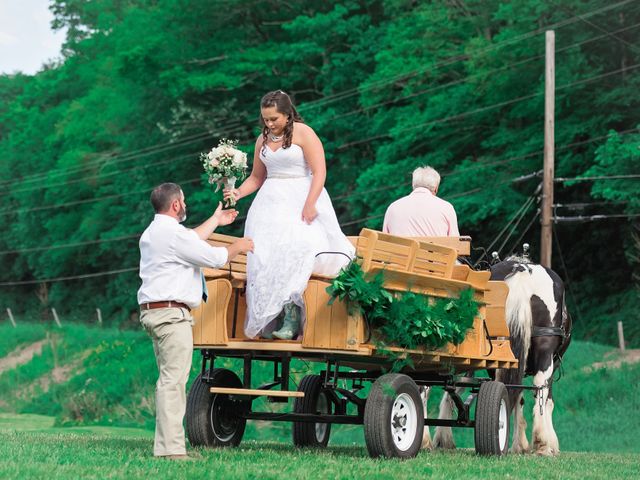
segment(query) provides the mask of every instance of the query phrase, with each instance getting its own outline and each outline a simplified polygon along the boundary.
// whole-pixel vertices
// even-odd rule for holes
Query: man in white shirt
[[[412,175],[412,193],[393,202],[386,211],[383,224],[383,232],[394,235],[410,237],[448,236],[459,236],[456,212],[450,203],[436,196],[440,182],[440,174],[430,166],[416,168]]]
[[[183,423],[186,406],[185,387],[191,367],[193,346],[191,309],[200,306],[203,294],[203,279],[200,267],[220,267],[240,253],[253,252],[253,240],[243,237],[227,247],[212,247],[205,241],[217,227],[231,224],[237,216],[236,210],[223,210],[220,203],[213,215],[201,225],[190,230],[179,224],[186,220],[186,203],[181,188],[173,183],[164,183],[153,190],[151,200],[155,213],[154,219],[141,236],[139,244],[141,253],[140,270],[142,285],[138,292],[138,300],[141,310],[140,321],[152,339],[159,373],[156,389],[156,424],[154,448],[154,455],[176,460],[187,459]]]

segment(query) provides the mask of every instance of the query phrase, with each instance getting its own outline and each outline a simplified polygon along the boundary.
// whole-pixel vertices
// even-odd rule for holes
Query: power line
[[[141,170],[174,162],[183,159],[195,157],[200,152],[193,152],[195,153],[186,154],[160,161],[137,166],[122,170],[89,176],[84,177],[59,183],[36,186],[10,191],[11,192],[0,193],[0,195],[12,195],[37,190],[45,190],[51,188],[79,183],[94,180],[100,180],[109,177],[111,177],[137,170]]]
[[[152,191],[154,187],[144,189],[120,194],[109,195],[101,197],[67,202],[63,203],[29,208],[21,209],[13,209],[0,211],[0,216],[9,215],[15,213],[25,213],[37,211],[42,211],[78,205],[99,202],[105,200],[110,200],[136,194],[144,193]],[[180,185],[194,183],[200,181],[200,178],[196,178],[180,182],[179,183]]]
[[[50,283],[73,280],[92,278],[110,275],[120,274],[125,272],[138,271],[139,267],[132,267],[123,269],[98,272],[89,274],[61,277],[50,278],[34,280],[7,282],[0,282],[0,286],[12,286],[29,285],[45,283]]]
[[[78,172],[91,169],[102,162],[111,160],[110,164],[115,164],[172,149],[197,141],[201,141],[209,135],[208,132],[194,136],[199,138],[186,137],[175,142],[170,142],[163,144],[157,144],[157,146],[146,147],[136,151],[136,150],[120,155],[102,155],[97,159],[90,162],[86,165],[73,167],[66,169],[61,169],[51,172],[43,172],[36,174],[26,176],[19,180],[11,180],[0,182],[0,187],[17,183],[30,183],[36,181],[41,181],[43,178]]]
[[[637,46],[630,43],[614,34],[615,33],[610,32],[580,15],[575,13],[565,6],[556,2],[552,1],[553,4],[572,15],[576,15],[578,19],[596,29],[608,36],[629,47],[637,51]]]
[[[531,196],[526,199],[525,201],[506,224],[503,228],[496,236],[487,249],[485,249],[483,253],[476,261],[473,266],[476,267],[493,247],[507,231],[512,223],[518,218],[516,225],[517,226],[525,214],[527,213],[528,209],[535,199],[539,192],[540,184]],[[498,250],[499,253],[515,230],[515,227],[510,234],[506,237],[504,242]]]
[[[530,221],[516,241],[515,241],[513,245],[507,254],[507,257],[511,255],[517,247],[517,245],[521,242],[523,238],[530,229],[540,214],[540,210],[536,210],[536,211]]]
[[[557,177],[553,180],[556,182],[569,182],[592,181],[601,180],[628,179],[635,179],[640,178],[640,174],[631,174],[627,175],[617,175],[601,176],[579,177]]]
[[[44,251],[82,246],[97,244],[101,243],[121,241],[140,237],[140,233],[132,235],[128,235],[110,238],[79,242],[46,246],[47,247],[33,247],[14,250],[10,250],[0,251],[0,255],[17,254],[39,251]]]
[[[533,61],[544,58],[544,54],[529,57],[525,59],[500,67],[484,72],[479,72],[454,81],[432,87],[401,97],[396,97],[392,99],[372,105],[352,110],[351,111],[330,117],[327,121],[330,121],[364,112],[378,107],[396,103],[428,93],[463,83],[473,78],[487,76],[500,71],[512,69],[513,67]],[[584,40],[556,50],[556,55],[564,51],[593,42],[608,36],[607,34],[604,34]],[[640,22],[635,24],[618,30],[613,33],[620,33],[640,26]]]
[[[496,103],[491,105],[432,120],[427,122],[392,131],[395,135],[404,132],[427,127],[454,120],[458,120],[473,114],[487,111],[513,104],[542,95],[544,91],[535,93]],[[623,72],[629,71],[640,67],[640,63],[634,65],[583,79],[560,86],[555,89],[557,91],[603,78]],[[385,133],[351,142],[346,143],[337,147],[338,151],[343,150],[358,145],[385,138],[389,138],[390,134]]]
[[[636,218],[640,217],[640,214],[598,214],[600,215],[580,216],[556,216],[552,217],[554,223],[583,223],[587,222],[603,220],[615,218]]]
[[[212,135],[209,131],[195,135],[181,138],[176,141],[153,145],[145,148],[124,153],[120,155],[102,155],[97,159],[85,165],[71,167],[64,169],[59,169],[52,172],[44,172],[27,176],[19,180],[0,182],[0,187],[12,184],[21,183],[29,183],[42,181],[43,178],[57,177],[62,175],[79,173],[83,171],[91,170],[98,166],[101,162],[105,162],[104,164],[113,165],[164,152],[173,149],[183,147],[192,143],[201,142]],[[239,121],[231,122],[232,128],[217,133],[223,135],[228,135],[234,132],[245,129],[246,125]]]

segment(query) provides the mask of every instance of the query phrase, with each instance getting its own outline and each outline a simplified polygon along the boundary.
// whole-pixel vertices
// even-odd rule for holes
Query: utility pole
[[[552,247],[553,197],[554,173],[554,124],[555,102],[555,32],[551,30],[545,33],[545,106],[543,183],[541,213],[541,237],[540,264],[551,269]]]

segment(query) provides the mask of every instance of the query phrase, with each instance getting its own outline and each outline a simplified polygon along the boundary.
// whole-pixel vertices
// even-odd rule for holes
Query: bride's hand
[[[240,199],[240,194],[239,190],[234,188],[230,189],[225,188],[223,191],[223,198],[226,202],[232,198],[236,201]]]
[[[302,216],[302,220],[306,222],[307,224],[311,224],[317,216],[318,214],[315,205],[311,205],[305,204],[303,209]]]

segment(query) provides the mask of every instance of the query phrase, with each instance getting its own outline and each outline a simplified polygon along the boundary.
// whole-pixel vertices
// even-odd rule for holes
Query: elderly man
[[[220,267],[242,252],[253,251],[253,241],[245,237],[226,247],[212,247],[205,241],[216,227],[231,224],[237,216],[236,210],[223,210],[220,203],[213,215],[201,225],[191,230],[180,225],[186,218],[186,204],[181,187],[173,183],[164,183],[155,188],[151,195],[151,202],[155,212],[155,218],[143,233],[139,243],[141,255],[140,266],[141,287],[138,292],[138,301],[141,310],[140,321],[152,339],[159,375],[156,387],[156,424],[154,448],[154,455],[175,460],[187,460],[183,422],[186,405],[185,387],[191,367],[193,346],[191,309],[199,306],[205,292],[201,267]]]
[[[440,176],[436,170],[431,167],[427,166],[414,169],[412,177],[412,193],[393,202],[388,208],[385,214],[383,226],[383,232],[399,236],[416,237],[451,236],[459,236],[456,213],[452,205],[448,202],[437,197],[440,180]]]
[[[384,217],[383,232],[394,235],[412,237],[428,237],[459,236],[457,217],[453,206],[448,202],[436,196],[440,182],[440,176],[437,171],[430,166],[415,168],[412,177],[412,193],[392,203],[388,208]],[[446,429],[438,428],[433,442],[437,446],[450,445],[453,441],[450,428]],[[445,394],[440,404],[441,418],[445,418],[443,413],[453,405],[449,395]],[[423,435],[422,448],[431,449],[432,445],[429,428],[425,427]],[[424,404],[424,414],[427,419],[427,405],[430,389],[426,387],[420,387],[421,394]]]

